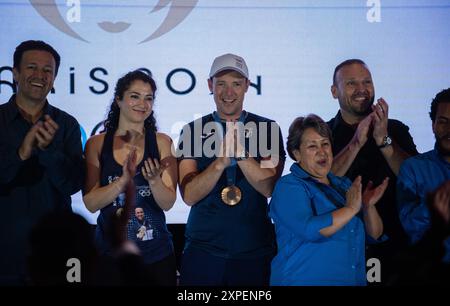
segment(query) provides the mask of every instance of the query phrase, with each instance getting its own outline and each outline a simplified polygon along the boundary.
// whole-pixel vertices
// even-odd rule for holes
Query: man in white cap
[[[283,169],[285,157],[280,128],[274,121],[243,110],[244,97],[250,85],[248,69],[244,59],[238,55],[226,54],[216,58],[212,65],[208,81],[208,86],[214,97],[216,111],[192,122],[185,126],[180,137],[179,150],[179,176],[180,188],[183,199],[191,208],[186,228],[186,242],[181,265],[180,285],[247,286],[263,286],[269,284],[270,274],[270,264],[275,251],[275,244],[273,227],[268,214],[267,198],[271,196],[273,188]]]

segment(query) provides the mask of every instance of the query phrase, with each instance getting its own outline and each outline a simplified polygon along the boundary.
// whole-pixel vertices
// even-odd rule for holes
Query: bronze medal
[[[241,201],[242,195],[241,191],[237,186],[233,185],[224,188],[221,192],[221,198],[224,203],[228,205],[233,206],[237,204]]]

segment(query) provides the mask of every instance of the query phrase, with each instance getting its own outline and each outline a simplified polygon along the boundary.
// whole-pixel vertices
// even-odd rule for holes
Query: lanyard
[[[233,157],[230,157],[230,161],[231,161],[230,165],[226,168],[226,173],[227,185],[230,186],[235,185],[236,177],[237,160]],[[223,141],[225,133],[226,132],[224,128],[224,123],[225,123],[225,129],[226,127],[226,122],[224,122],[221,119],[218,115],[216,111],[215,110],[212,114],[213,117],[219,130],[221,130],[220,136],[221,135]],[[237,122],[243,123],[246,116],[246,112],[242,111],[240,116]]]

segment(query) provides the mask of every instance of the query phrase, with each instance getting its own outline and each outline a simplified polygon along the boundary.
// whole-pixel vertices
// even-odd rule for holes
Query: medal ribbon
[[[226,172],[227,186],[231,186],[235,185],[236,177],[237,160],[233,157],[230,157],[231,162],[229,166],[226,168]],[[212,115],[218,127],[218,129],[221,129],[222,133],[220,133],[222,136],[222,141],[224,138],[225,134],[226,122],[224,122],[223,121],[218,115],[216,111],[215,110],[212,114]],[[243,123],[247,113],[244,111],[242,111],[240,116],[237,122],[239,122]],[[223,127],[224,123],[225,123],[225,128]]]

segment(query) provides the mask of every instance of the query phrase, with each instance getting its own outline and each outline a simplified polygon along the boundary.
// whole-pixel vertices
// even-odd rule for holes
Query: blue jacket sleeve
[[[71,195],[77,192],[81,189],[83,178],[83,162],[82,155],[81,134],[78,122],[72,118],[71,122],[66,122],[64,127],[61,131],[64,135],[62,141],[62,148],[53,141],[46,150],[39,152],[39,162],[46,168],[49,179],[54,186],[63,194],[67,195]]]
[[[322,215],[314,216],[313,211],[311,206],[312,202],[306,187],[298,182],[291,182],[282,179],[277,184],[273,193],[270,205],[270,215],[274,221],[275,225],[286,227],[290,231],[301,239],[307,241],[316,241],[325,238],[319,231],[324,228],[332,225],[332,217],[331,212]]]
[[[412,244],[418,242],[423,236],[430,225],[430,215],[426,203],[425,195],[419,194],[419,187],[417,184],[414,173],[407,159],[403,164],[400,169],[397,181],[397,203],[400,220]]]

